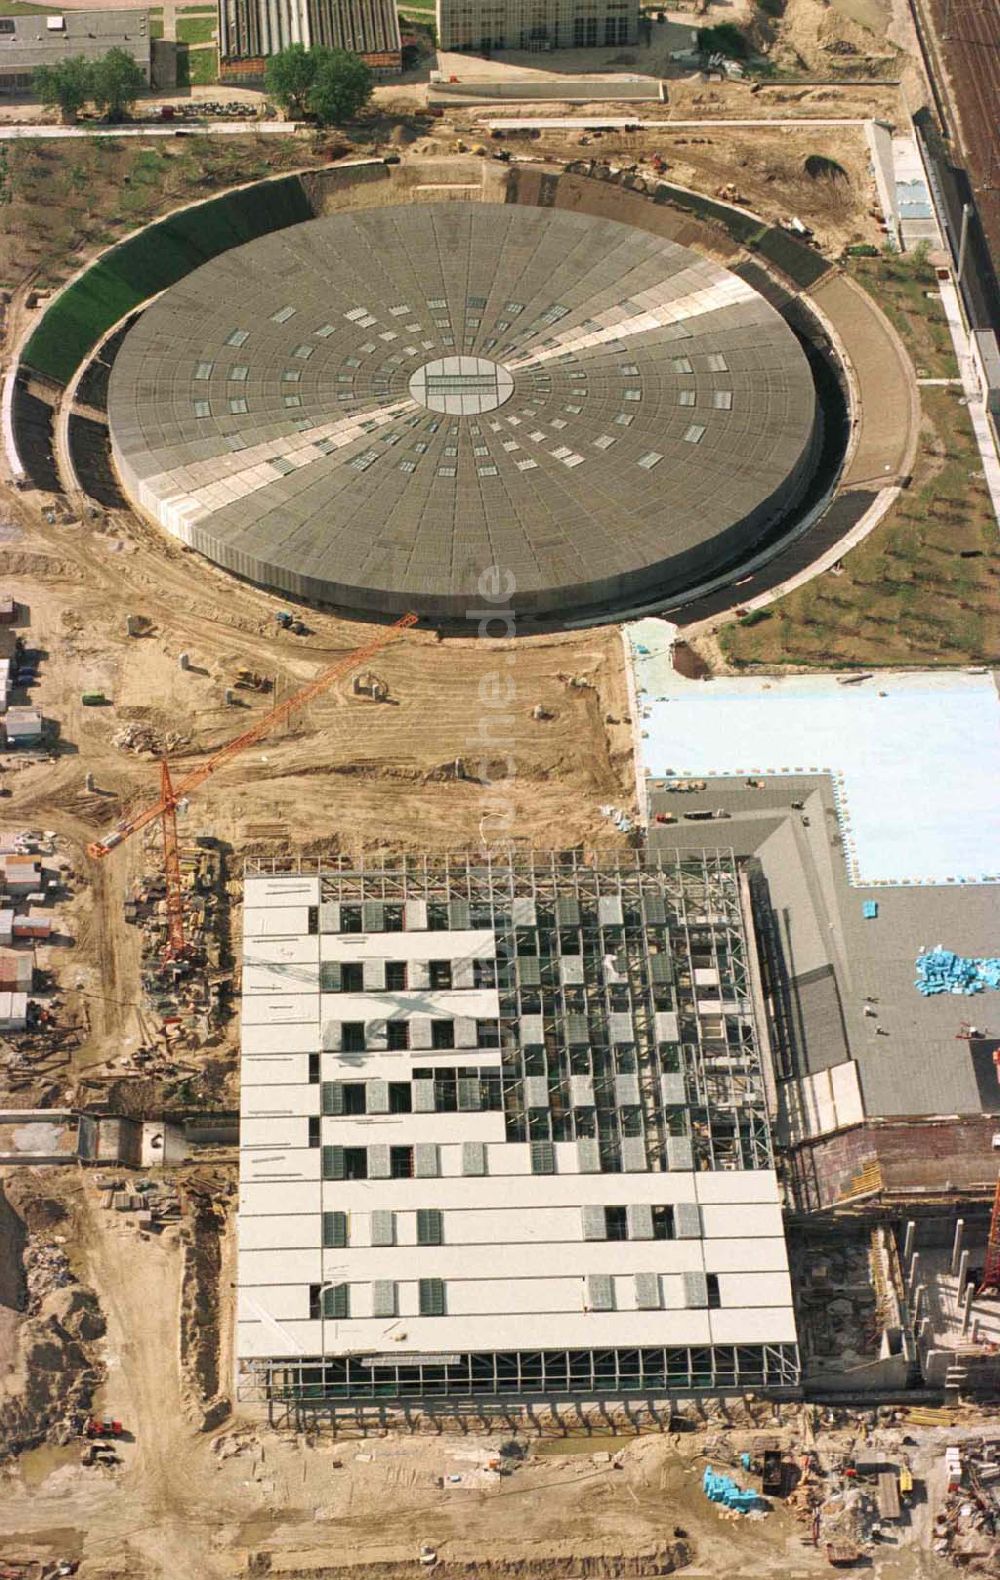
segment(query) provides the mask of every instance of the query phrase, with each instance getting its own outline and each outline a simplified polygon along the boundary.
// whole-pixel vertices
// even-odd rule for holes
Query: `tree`
[[[72,56],[51,66],[45,65],[37,67],[33,74],[33,89],[42,103],[50,107],[58,107],[65,122],[74,120],[83,106],[91,96],[92,84],[92,71],[90,63],[81,56]]]
[[[322,124],[339,124],[353,119],[370,99],[374,80],[370,68],[355,54],[339,49],[318,48],[312,52],[316,60],[315,78],[307,97],[308,108]]]
[[[146,85],[144,73],[133,57],[124,49],[115,47],[93,64],[91,97],[109,121],[115,122],[125,118]]]
[[[302,44],[294,44],[273,55],[267,60],[265,72],[265,85],[268,94],[280,103],[288,115],[299,118],[305,113],[308,94],[315,81],[317,66],[316,56],[320,52],[306,50]]]
[[[697,48],[705,55],[719,54],[726,58],[741,60],[748,56],[748,45],[746,37],[734,23],[724,22],[711,27],[699,29],[697,33]]]

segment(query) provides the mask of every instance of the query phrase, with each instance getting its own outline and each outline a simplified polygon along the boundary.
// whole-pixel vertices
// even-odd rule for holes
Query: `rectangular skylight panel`
[[[593,441],[595,447],[603,451],[610,449],[617,441],[614,437],[604,434]]]
[[[723,372],[728,371],[728,365],[724,356],[720,353],[713,353],[708,355],[707,362],[709,370],[713,372]]]
[[[320,338],[328,338],[335,333],[334,326],[329,324],[325,324],[314,331],[315,335]]]
[[[720,410],[731,410],[733,402],[733,392],[729,390],[715,390],[713,397],[713,404],[715,409]]]
[[[240,382],[246,381],[249,370],[248,365],[234,365],[229,368],[228,375],[229,381]]]
[[[704,426],[695,424],[690,426],[686,431],[683,437],[686,442],[692,443],[696,444],[700,442],[706,430]]]
[[[694,407],[696,404],[696,391],[693,389],[681,389],[678,394],[678,404],[683,407]]]
[[[391,316],[398,317],[409,314],[412,310],[408,304],[401,304],[390,307],[389,311]]]
[[[200,419],[207,418],[211,415],[211,409],[209,401],[205,400],[194,400],[193,407],[195,417]]]
[[[248,411],[248,405],[246,399],[239,397],[234,397],[229,400],[228,405],[230,413],[235,415],[244,414]]]
[[[295,315],[296,310],[294,306],[290,305],[286,305],[271,315],[271,321],[277,324],[283,324]]]
[[[312,355],[315,348],[312,345],[303,343],[294,348],[293,354],[297,359],[304,360],[308,360]]]
[[[214,363],[211,361],[201,361],[196,366],[193,379],[201,381],[210,379],[214,368]]]
[[[642,468],[648,470],[652,470],[663,458],[662,454],[655,452],[648,452],[641,457],[637,464]]]
[[[674,372],[678,374],[689,374],[693,373],[693,367],[688,357],[672,358],[672,367]]]
[[[369,316],[368,309],[364,307],[358,307],[347,312],[343,315],[346,320],[357,323]]]

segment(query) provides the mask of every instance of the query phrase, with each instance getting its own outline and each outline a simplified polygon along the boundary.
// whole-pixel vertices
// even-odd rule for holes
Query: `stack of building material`
[[[1000,989],[1000,957],[975,958],[961,956],[940,947],[917,956],[915,987],[924,997],[944,993],[968,996],[982,991],[987,988]]]
[[[756,1492],[751,1489],[742,1489],[729,1477],[713,1470],[712,1466],[706,1466],[703,1478],[703,1488],[709,1499],[739,1513],[746,1513],[760,1506],[760,1499]]]

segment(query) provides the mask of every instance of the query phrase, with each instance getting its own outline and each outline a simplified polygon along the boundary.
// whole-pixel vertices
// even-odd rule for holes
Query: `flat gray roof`
[[[513,577],[515,608],[545,614],[685,585],[738,555],[800,497],[815,462],[816,406],[811,372],[797,341],[775,310],[746,282],[686,248],[614,221],[529,208],[449,201],[334,215],[285,230],[219,256],[162,295],[128,334],[112,375],[109,410],[115,458],[127,489],[166,529],[236,573],[304,597],[361,609],[464,619],[480,601],[479,578],[494,563]]]
[[[1000,1032],[990,995],[921,997],[914,985],[917,952],[938,945],[976,957],[995,953],[999,904],[997,886],[850,887],[840,843],[832,779],[826,774],[759,779],[756,790],[731,777],[706,780],[706,790],[693,793],[652,791],[649,812],[682,815],[705,808],[728,813],[724,820],[651,826],[650,842],[654,848],[702,849],[706,844],[731,845],[738,856],[757,856],[767,885],[773,930],[787,972],[790,1029],[800,1076],[856,1059],[867,1116],[1000,1113],[1000,1087],[991,1057]],[[993,1038],[971,1043],[961,1036],[963,1022],[994,1032]],[[866,899],[878,902],[878,917],[865,921],[862,908]],[[876,1014],[864,1014],[866,1001]]]
[[[144,10],[95,10],[41,13],[0,18],[0,75],[29,72],[39,65],[53,65],[66,58],[81,55],[88,59],[99,58],[115,47],[123,48],[143,66],[148,75],[150,55],[148,13]]]

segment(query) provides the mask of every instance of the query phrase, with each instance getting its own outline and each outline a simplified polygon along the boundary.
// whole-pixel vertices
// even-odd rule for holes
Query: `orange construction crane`
[[[983,1272],[976,1293],[980,1295],[987,1293],[1000,1294],[1000,1174],[997,1183],[992,1211]]]
[[[371,642],[326,669],[293,695],[271,709],[253,726],[216,751],[198,767],[173,784],[167,759],[161,761],[161,786],[160,799],[132,817],[123,821],[103,840],[87,845],[88,854],[94,859],[103,859],[127,839],[158,819],[162,824],[168,929],[167,958],[182,958],[186,951],[176,817],[177,806],[220,768],[268,735],[275,727],[322,692],[336,680],[370,659],[390,642],[395,634],[416,624],[418,615],[408,613]]]

